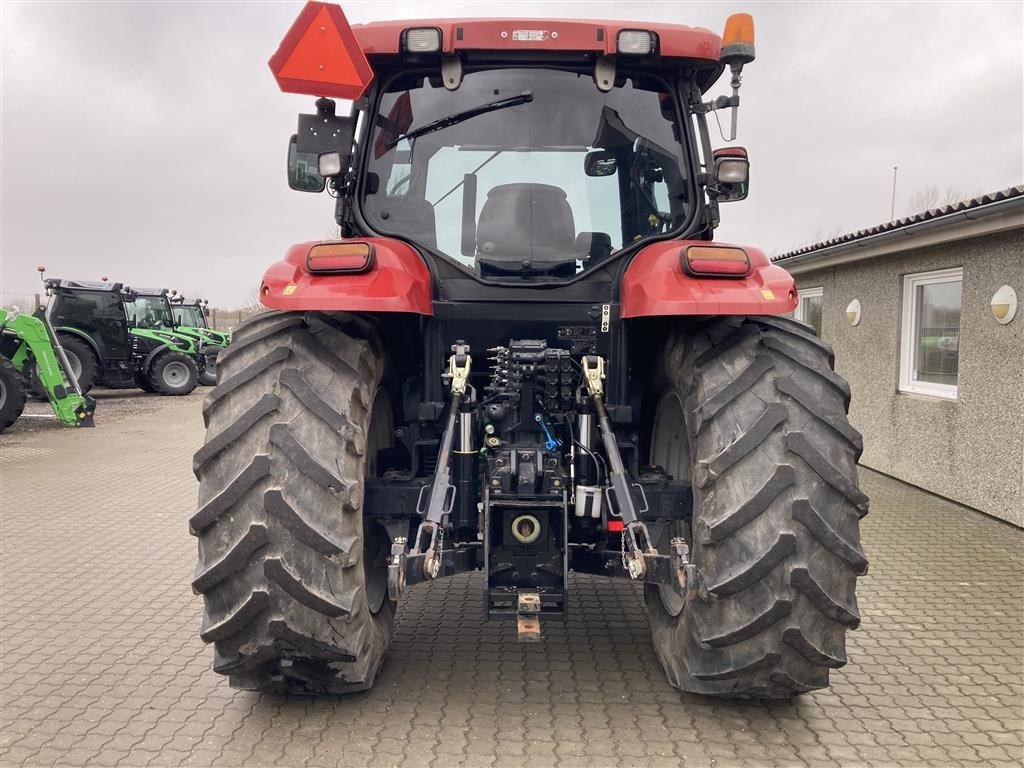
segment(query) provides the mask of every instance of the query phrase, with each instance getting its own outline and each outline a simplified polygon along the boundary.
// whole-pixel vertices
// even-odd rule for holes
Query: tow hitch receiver
[[[540,594],[536,592],[520,592],[517,596],[517,634],[519,642],[539,642],[541,638],[540,616],[541,608]]]

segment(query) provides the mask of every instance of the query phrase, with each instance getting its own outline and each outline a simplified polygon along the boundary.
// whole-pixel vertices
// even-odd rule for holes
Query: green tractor
[[[197,368],[197,380],[200,385],[209,386],[216,384],[216,358],[222,346],[211,342],[199,329],[188,326],[179,326],[174,315],[168,289],[146,288],[134,288],[134,300],[126,303],[126,308],[133,331],[150,330],[162,333],[170,333],[181,339],[186,340],[194,349],[192,355]],[[141,388],[147,388],[140,383]]]
[[[224,348],[230,343],[231,333],[212,329],[209,324],[209,317],[208,300],[202,299],[187,300],[184,295],[172,290],[169,296],[176,327],[195,330],[210,343]]]
[[[188,395],[198,385],[199,371],[196,361],[198,350],[194,341],[173,331],[173,322],[166,299],[152,300],[119,283],[44,278],[44,286],[50,299],[47,311],[70,367],[85,393],[94,385],[116,388],[138,388],[165,395]]]
[[[210,386],[216,384],[216,367],[217,355],[229,345],[231,338],[230,333],[218,331],[208,327],[208,301],[199,299],[187,300],[184,295],[172,290],[169,296],[176,332],[189,336],[197,340],[201,353],[205,356],[203,361],[205,368],[201,367],[200,384]]]
[[[6,430],[22,413],[30,380],[36,383],[50,404],[57,418],[65,424],[77,427],[94,427],[93,416],[96,401],[83,393],[46,316],[38,317],[13,310],[0,309],[0,432]]]

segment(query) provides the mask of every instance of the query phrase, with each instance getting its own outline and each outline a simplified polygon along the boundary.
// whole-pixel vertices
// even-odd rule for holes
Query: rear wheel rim
[[[692,474],[688,437],[681,400],[675,391],[667,390],[658,401],[651,434],[650,464],[659,466],[675,479],[689,481]],[[672,617],[680,616],[685,606],[685,598],[679,588],[662,585],[657,586],[663,609]],[[684,534],[685,524],[678,522],[667,527],[661,538],[658,548],[661,554],[669,554],[669,543],[672,537]]]
[[[166,386],[176,389],[182,387],[187,381],[189,377],[189,372],[187,367],[184,363],[177,361],[173,361],[164,366],[162,373],[162,379]]]
[[[650,464],[659,466],[677,481],[689,481],[691,474],[691,466],[687,433],[681,400],[674,390],[664,392],[658,403],[652,427],[650,457]]]

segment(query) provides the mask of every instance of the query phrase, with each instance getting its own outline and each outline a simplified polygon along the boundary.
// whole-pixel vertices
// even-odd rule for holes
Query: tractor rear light
[[[441,45],[441,31],[437,28],[411,28],[404,31],[404,48],[407,52],[418,53],[430,53],[440,51]]]
[[[611,533],[620,532],[624,531],[624,521],[617,519],[610,519],[607,524],[607,530]]]
[[[685,271],[695,276],[730,277],[744,277],[750,272],[749,256],[742,248],[715,246],[688,246],[682,254],[682,264]]]
[[[311,248],[307,256],[307,267],[310,273],[319,274],[361,273],[369,270],[373,263],[374,251],[372,244],[358,242],[348,242],[344,243],[326,243],[315,245]]]
[[[655,47],[654,43],[655,39],[652,32],[643,30],[623,30],[618,33],[617,42],[617,49],[620,54],[639,55],[646,55],[652,53]]]

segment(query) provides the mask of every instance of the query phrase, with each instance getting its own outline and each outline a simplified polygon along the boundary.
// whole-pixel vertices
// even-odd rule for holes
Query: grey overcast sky
[[[0,291],[6,296],[37,290],[36,263],[47,263],[51,275],[96,279],[102,274],[132,283],[203,292],[216,306],[245,304],[266,266],[281,256],[290,242],[325,237],[333,220],[330,198],[288,191],[284,177],[285,149],[299,111],[310,111],[312,98],[280,93],[265,63],[303,5],[299,2],[252,3],[200,2],[2,2],[2,200],[0,204]],[[748,147],[753,164],[750,199],[724,207],[719,238],[777,251],[889,220],[892,165],[899,165],[896,216],[904,215],[912,193],[927,186],[954,187],[968,195],[1000,189],[1024,181],[1024,2],[961,2],[957,3],[545,2],[343,2],[349,21],[458,16],[582,17],[682,23],[720,31],[730,12],[750,11],[757,26],[757,59],[744,73],[738,143]],[[724,77],[711,95],[727,92]]]

